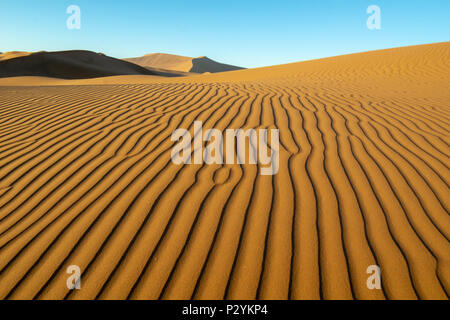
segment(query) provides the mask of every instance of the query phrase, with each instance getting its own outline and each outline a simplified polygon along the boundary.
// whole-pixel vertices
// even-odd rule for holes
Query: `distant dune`
[[[220,63],[210,59],[207,57],[202,57],[194,58],[176,55],[157,53],[148,54],[141,57],[124,59],[124,60],[135,63],[143,67],[158,68],[174,71],[194,73],[215,73],[229,71],[240,70],[245,68]]]
[[[78,53],[75,60],[85,56],[86,74],[103,74],[114,62],[123,73],[132,72],[139,74],[76,80],[35,77],[0,78],[0,299],[436,299],[449,300],[450,290],[450,42],[361,53],[263,68],[174,78],[140,75],[141,68],[94,54]],[[175,165],[171,160],[172,134],[176,129],[186,129],[194,136],[194,121],[202,121],[204,130],[279,128],[280,135],[279,172],[271,177],[259,174],[260,165],[242,164]],[[75,61],[50,54],[46,64],[39,63],[41,73],[70,76]],[[75,264],[82,271],[81,290],[67,289],[68,268]],[[367,281],[376,265],[381,271],[380,289],[368,288]],[[175,65],[161,63],[159,67],[188,70],[189,63],[180,58]]]
[[[16,58],[30,55],[32,52],[14,51],[10,51],[12,52],[0,53],[0,61]]]
[[[150,70],[129,62],[113,58],[100,53],[96,53],[88,51],[76,50],[72,51],[50,52],[39,52],[35,53],[21,52],[9,52],[0,55],[0,77],[33,76],[49,77],[67,79],[82,79],[121,75],[151,75],[174,76],[180,76],[181,74],[174,72],[167,72],[163,70]]]

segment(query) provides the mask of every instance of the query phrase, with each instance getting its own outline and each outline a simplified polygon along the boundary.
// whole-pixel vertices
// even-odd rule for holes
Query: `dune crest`
[[[0,61],[5,60],[11,59],[19,57],[27,56],[31,54],[32,54],[32,52],[16,51],[12,51],[10,52],[0,53]]]
[[[124,59],[124,60],[135,63],[143,67],[158,68],[175,71],[194,73],[203,73],[207,72],[212,73],[240,70],[245,68],[238,67],[217,62],[205,56],[194,58],[176,55],[160,53],[154,53],[152,54],[148,54],[141,57]]]
[[[33,53],[17,52],[5,53],[0,56],[0,77],[36,76],[57,78],[64,79],[85,79],[121,75],[150,75],[173,76],[179,76],[182,74],[168,72],[161,70],[150,70],[129,62],[107,56],[105,54],[82,50],[70,50],[72,51],[49,52],[44,51]]]

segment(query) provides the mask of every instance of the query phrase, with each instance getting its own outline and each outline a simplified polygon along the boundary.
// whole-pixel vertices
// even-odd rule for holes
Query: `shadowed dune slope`
[[[174,76],[179,76],[179,74],[162,70],[150,70],[129,62],[106,56],[104,54],[87,51],[77,50],[72,51],[50,52],[24,53],[26,52],[11,52],[0,55],[0,77],[33,76],[49,77],[67,79],[81,79],[120,75],[151,75]]]
[[[177,78],[130,76],[83,80],[59,80],[40,78],[35,86],[29,78],[22,78],[25,84],[0,86],[0,299],[421,299],[448,299],[450,292],[450,159],[450,42],[377,51],[259,69]],[[172,131],[187,128],[193,137],[194,120],[203,121],[203,129],[276,128],[280,130],[279,172],[272,176],[260,176],[260,166],[249,164],[176,165],[171,162]],[[67,289],[67,267],[78,265],[82,271],[81,290]],[[367,268],[373,264],[381,268],[381,289],[369,290]]]
[[[207,57],[202,57],[194,58],[176,55],[157,53],[148,54],[141,57],[124,59],[125,60],[140,65],[144,67],[157,68],[182,72],[197,73],[204,73],[206,72],[213,73],[238,70],[245,69],[243,68],[220,63],[210,59]]]

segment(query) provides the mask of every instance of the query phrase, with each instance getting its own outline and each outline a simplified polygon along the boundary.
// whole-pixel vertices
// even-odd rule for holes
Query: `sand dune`
[[[31,54],[33,53],[29,52],[17,51],[14,51],[10,52],[0,53],[0,61],[5,60],[21,57],[30,55]]]
[[[192,73],[215,73],[229,71],[240,70],[244,68],[220,63],[203,56],[203,57],[194,58],[176,55],[157,53],[148,54],[141,57],[124,59],[125,60],[139,65],[144,67],[153,68],[159,68],[170,71],[174,71]]]
[[[132,63],[110,57],[100,53],[78,50],[71,51],[51,52],[39,52],[35,53],[21,52],[13,52],[5,53],[0,55],[0,77],[35,76],[69,79],[81,79],[120,75],[150,75],[173,76],[180,76],[184,74],[162,70],[151,70]]]
[[[450,89],[450,42],[370,52],[265,68],[179,78],[125,76],[86,80],[65,80],[22,78],[0,79],[0,129],[0,298],[15,299],[328,299],[448,299],[450,292],[450,170]],[[275,176],[262,176],[257,165],[176,165],[171,162],[172,132],[179,127],[193,131],[194,120],[201,120],[205,128],[278,128],[280,132],[280,169]],[[82,271],[81,290],[68,291],[66,270],[69,265],[78,265]],[[382,290],[368,290],[366,268],[371,265],[381,266]]]

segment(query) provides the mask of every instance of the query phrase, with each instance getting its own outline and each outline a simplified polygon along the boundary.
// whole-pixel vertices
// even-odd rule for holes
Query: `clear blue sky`
[[[247,67],[254,67],[286,63],[370,50],[446,41],[450,41],[450,0],[249,0],[125,0],[2,0],[0,14],[0,52],[19,50],[24,51],[87,49],[120,58],[140,56],[147,53],[160,52],[177,54],[195,57],[205,55],[218,61]],[[81,30],[69,30],[66,26],[67,15],[66,10],[71,3],[81,7]],[[381,30],[370,30],[366,27],[367,7],[373,4],[381,8]]]

